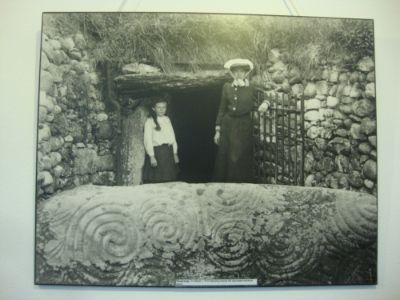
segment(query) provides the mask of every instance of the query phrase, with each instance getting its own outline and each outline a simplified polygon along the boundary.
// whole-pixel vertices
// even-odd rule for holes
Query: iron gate
[[[273,93],[258,89],[255,110],[253,114],[254,134],[255,141],[254,152],[254,163],[256,179],[258,183],[271,183],[293,185],[304,185],[304,103],[303,98],[298,99],[289,93]],[[258,112],[258,107],[266,98],[271,104],[267,112],[263,113]]]

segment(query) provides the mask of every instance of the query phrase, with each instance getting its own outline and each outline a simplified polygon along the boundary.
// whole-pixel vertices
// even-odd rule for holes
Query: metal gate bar
[[[297,105],[297,100],[289,93],[286,94],[282,93],[269,94],[259,88],[257,95],[255,110],[253,114],[255,143],[254,148],[254,159],[255,175],[259,183],[273,183],[295,185],[304,185],[304,100],[300,99],[300,105]],[[257,108],[265,98],[271,103],[269,110],[265,113],[258,113]]]

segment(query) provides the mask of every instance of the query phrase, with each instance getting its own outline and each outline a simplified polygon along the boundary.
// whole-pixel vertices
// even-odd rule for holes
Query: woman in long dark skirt
[[[176,180],[178,173],[178,168],[177,164],[179,163],[178,148],[173,128],[170,119],[166,116],[167,106],[167,98],[163,97],[154,101],[150,112],[150,116],[146,121],[144,131],[144,144],[146,152],[146,156],[143,171],[143,183],[156,183],[167,182]]]
[[[234,59],[229,61],[223,66],[230,71],[230,73],[234,80],[229,83],[225,83],[223,87],[221,101],[216,123],[216,132],[214,138],[214,142],[219,146],[218,149],[214,171],[214,181],[219,182],[254,182],[253,165],[253,126],[251,116],[254,106],[256,94],[256,89],[249,83],[248,76],[253,69],[253,63],[246,59]],[[257,109],[261,112],[267,111],[269,103],[266,99]]]

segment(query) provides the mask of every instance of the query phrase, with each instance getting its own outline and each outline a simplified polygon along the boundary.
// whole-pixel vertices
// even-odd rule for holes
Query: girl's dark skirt
[[[231,116],[227,113],[223,118],[221,123],[220,140],[216,160],[214,171],[214,181],[219,182],[234,182],[238,183],[243,182],[255,182],[253,164],[253,125],[250,113],[243,116]]]
[[[173,181],[177,180],[178,170],[178,165],[175,163],[174,158],[173,149],[172,145],[164,144],[163,145],[154,147],[154,152],[157,163],[156,167],[151,166],[150,158],[147,154],[145,160],[143,170],[143,183],[159,183]]]

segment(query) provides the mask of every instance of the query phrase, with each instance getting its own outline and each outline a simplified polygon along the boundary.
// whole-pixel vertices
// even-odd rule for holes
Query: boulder
[[[336,70],[331,70],[329,74],[329,82],[334,83],[338,82],[339,74],[340,73]]]
[[[348,104],[340,104],[339,107],[338,107],[340,111],[346,114],[349,114],[353,112],[353,108],[352,105]]]
[[[280,61],[281,57],[282,54],[281,54],[279,49],[271,49],[268,54],[268,58],[272,63],[276,63],[276,62]]]
[[[350,133],[352,138],[356,140],[365,140],[366,138],[365,134],[363,133],[361,129],[361,125],[356,123],[353,123],[350,129]]]
[[[277,61],[267,70],[271,73],[273,73],[277,71],[283,71],[283,72],[287,71],[287,65],[281,61]]]
[[[72,38],[70,37],[66,37],[60,40],[62,49],[66,51],[67,52],[71,51],[75,46],[75,44]]]
[[[52,113],[54,109],[54,103],[53,98],[47,95],[46,94],[44,91],[40,91],[39,102],[39,104],[40,106],[45,108],[47,113]]]
[[[298,84],[302,82],[302,77],[301,73],[299,69],[295,67],[290,70],[288,75],[289,77],[289,85]]]
[[[80,51],[75,49],[73,50],[69,52],[68,51],[68,55],[72,58],[71,59],[79,61],[83,60],[82,59],[82,55]]]
[[[51,64],[48,69],[48,72],[52,75],[54,84],[55,83],[59,83],[62,82],[63,78],[63,70],[59,67],[53,64]]]
[[[67,135],[66,137],[65,135],[64,141],[67,143],[72,143],[73,141],[73,137],[71,135]]]
[[[376,150],[371,150],[370,155],[370,157],[374,159],[376,162],[377,158],[377,154]]]
[[[306,86],[304,92],[304,96],[307,98],[313,98],[316,94],[317,93],[316,86],[314,83],[309,82]]]
[[[53,173],[55,177],[59,177],[63,175],[64,171],[64,168],[62,166],[58,165],[54,167],[53,172]]]
[[[302,97],[304,90],[304,88],[302,84],[294,84],[292,87],[292,95],[299,99],[300,98]]]
[[[369,72],[374,70],[374,62],[372,58],[370,57],[364,57],[358,62],[357,66],[358,70],[362,71],[363,72]]]
[[[347,96],[343,96],[342,98],[341,96],[340,103],[343,104],[351,104],[356,100],[352,98]]]
[[[341,73],[339,76],[338,81],[339,79],[339,82],[343,83],[347,83],[349,79],[349,77],[347,73]]]
[[[360,143],[358,146],[359,151],[364,154],[369,154],[371,151],[371,146],[366,142],[362,142],[364,143]]]
[[[328,95],[329,90],[329,86],[327,81],[323,80],[322,81],[318,81],[316,84],[316,87],[317,95]]]
[[[327,156],[325,156],[317,162],[316,167],[318,171],[325,175],[335,170],[335,164],[332,158]]]
[[[96,118],[98,122],[102,122],[107,120],[108,119],[108,115],[105,113],[100,113],[96,115]]]
[[[375,72],[373,71],[368,73],[366,78],[368,82],[375,82]]]
[[[48,70],[48,69],[51,64],[49,61],[49,60],[45,52],[43,50],[41,53],[41,69],[44,70]]]
[[[334,124],[338,127],[342,127],[343,125],[343,120],[339,119],[333,119],[332,123],[333,121],[333,125]]]
[[[314,122],[318,121],[322,119],[321,113],[319,111],[315,110],[310,110],[312,111],[307,111],[304,115],[304,119],[307,121]]]
[[[342,112],[338,110],[334,110],[333,117],[335,119],[337,119],[342,120],[346,118],[346,117]]]
[[[81,50],[85,49],[86,47],[86,42],[84,37],[81,33],[77,33],[76,35],[75,33],[74,39],[75,47],[76,47]]]
[[[52,166],[50,157],[47,155],[40,155],[40,158],[38,155],[38,167],[40,171],[47,170],[47,171],[51,170]]]
[[[50,136],[49,142],[51,147],[51,151],[56,151],[60,149],[63,145],[64,143],[64,139],[62,137],[52,136],[51,138]]]
[[[343,281],[351,281],[354,276],[352,263],[364,264],[370,260],[375,261],[374,251],[377,237],[377,217],[376,196],[354,192],[313,187],[256,185],[168,183],[133,186],[105,186],[87,185],[56,194],[37,208],[37,237],[42,243],[38,250],[43,258],[36,261],[37,282],[51,284],[62,281],[67,284],[75,284],[85,278],[86,284],[109,285],[111,274],[115,286],[176,286],[176,278],[197,278],[204,270],[215,280],[223,279],[229,274],[244,273],[255,260],[258,266],[252,275],[260,278],[257,285],[266,286],[276,283],[277,277],[281,284],[288,285],[294,280],[304,282],[315,281],[315,270],[319,271],[323,262],[324,279],[317,282],[335,281],[342,256],[336,257],[334,253],[346,253],[347,272],[343,272]],[[358,276],[360,282],[368,282],[369,276],[375,276],[375,268]],[[44,270],[60,270],[50,277]],[[165,266],[181,266],[190,266],[190,268],[173,268]],[[61,277],[68,270],[72,276]],[[122,266],[129,265],[131,269],[127,272]],[[262,277],[268,267],[268,276]]]
[[[43,171],[38,173],[37,179],[41,187],[45,187],[51,185],[54,181],[52,175],[47,171]]]
[[[50,39],[46,42],[51,46],[52,49],[57,50],[61,49],[61,45],[60,41],[59,41],[55,39]]]
[[[363,119],[353,114],[350,114],[349,117],[352,121],[357,123],[361,123],[362,120]]]
[[[63,50],[57,50],[53,52],[53,63],[57,65],[59,65],[66,64],[69,60],[69,59],[67,55]]]
[[[334,133],[337,136],[343,137],[347,137],[348,135],[348,130],[341,128],[339,128],[335,130]]]
[[[278,84],[279,84],[283,83],[286,78],[285,75],[286,74],[282,71],[275,71],[272,75],[272,81]]]
[[[351,170],[353,171],[350,171],[348,178],[350,185],[356,188],[361,188],[363,185],[363,180],[360,172],[355,170]]]
[[[332,85],[329,91],[329,95],[331,96],[335,96],[337,92],[338,88],[339,87],[335,84],[333,85]]]
[[[314,139],[319,136],[320,132],[320,128],[316,126],[311,126],[307,131],[307,135],[310,139]]]
[[[365,88],[365,96],[368,98],[375,98],[375,83],[373,82],[371,82],[367,84]]]
[[[362,99],[353,103],[352,108],[354,113],[358,116],[363,117],[369,115],[375,111],[375,106],[370,100],[366,99]]]
[[[325,69],[323,69],[321,77],[323,80],[328,80],[329,78],[329,71],[326,67]]]
[[[74,151],[75,158],[74,162],[74,166],[75,174],[79,175],[92,174],[96,172],[97,171],[97,167],[96,162],[98,158],[96,151],[89,149],[84,148],[82,149],[78,149]]]
[[[334,113],[334,110],[330,108],[325,108],[327,109],[320,109],[320,112],[322,112],[322,115],[326,118],[328,118],[333,117]]]
[[[336,168],[339,172],[348,173],[350,170],[350,164],[349,159],[347,156],[340,154],[335,157],[335,164]]]
[[[368,140],[373,147],[376,148],[377,146],[377,138],[374,134],[374,136],[370,136],[369,135]]]
[[[361,95],[361,91],[359,86],[356,82],[351,88],[350,93],[348,95],[349,97],[354,98],[360,98],[362,94]]]
[[[329,187],[333,189],[337,189],[339,188],[339,184],[338,179],[333,176],[334,175],[328,174],[330,175],[326,176],[325,181],[327,183],[327,187]]]
[[[331,127],[330,126],[326,126],[322,128],[321,128],[320,132],[320,136],[323,138],[328,140],[332,138],[333,134],[333,131]]]
[[[368,117],[366,117],[362,119],[361,124],[361,131],[367,135],[370,135],[376,132],[376,120],[374,120]]]
[[[111,124],[108,122],[100,122],[97,127],[95,133],[97,139],[103,140],[107,139],[111,139],[113,135],[113,130]]]
[[[288,79],[285,78],[283,82],[282,82],[280,86],[280,87],[276,90],[280,92],[289,93],[291,90],[291,85],[289,83]]]
[[[364,182],[365,187],[369,188],[367,189],[372,189],[374,186],[375,185],[374,182],[368,179],[365,179]]]
[[[57,165],[62,161],[62,157],[60,153],[56,152],[50,152],[49,156],[51,161],[51,166],[53,167]]]
[[[53,88],[54,84],[54,80],[52,75],[48,71],[44,71],[42,70],[40,74],[40,90],[45,92],[49,94],[50,93],[52,93]]]
[[[161,73],[160,69],[156,67],[144,64],[138,63],[132,63],[130,64],[124,65],[122,68],[122,73],[125,74],[157,74]]]
[[[343,125],[344,125],[346,129],[350,129],[352,124],[353,124],[353,121],[349,118],[348,118],[343,121]]]
[[[334,94],[331,95],[334,96],[335,96],[339,98],[343,96],[344,88],[345,90],[346,85],[345,83],[341,83],[337,85],[335,86],[337,86],[336,93]]]
[[[38,141],[39,143],[43,141],[48,141],[51,135],[51,132],[49,126],[46,124],[42,124],[41,127],[38,132]]]
[[[317,99],[314,98],[314,99],[305,100],[304,103],[304,107],[306,111],[311,110],[318,110],[321,106],[321,101]]]
[[[371,180],[376,181],[377,171],[377,166],[375,161],[370,159],[364,163],[363,169],[363,173],[365,177]]]
[[[341,137],[334,137],[328,144],[332,146],[337,154],[345,153],[349,153],[351,149],[351,144],[349,140],[345,138]]]
[[[369,158],[370,157],[366,154],[362,154],[359,158],[361,164],[364,164]]]
[[[49,141],[41,141],[38,148],[40,152],[44,153],[42,154],[47,154],[51,152],[51,145]]]
[[[349,80],[352,83],[359,82],[361,78],[362,77],[360,72],[358,71],[353,71],[355,72],[351,73]]]
[[[43,123],[46,119],[47,113],[47,109],[43,106],[39,106],[38,116],[39,122],[39,123]]]
[[[84,61],[80,61],[82,62],[78,62],[74,64],[73,64],[72,68],[77,72],[75,73],[82,75],[80,74],[85,74],[89,73],[91,68],[89,63]],[[90,79],[89,76],[88,79]]]
[[[328,96],[327,99],[327,106],[333,108],[337,106],[339,102],[338,98],[330,96]]]
[[[348,174],[344,174],[342,173],[336,172],[336,177],[338,181],[338,188],[341,189],[349,189],[350,184],[349,183]]]

